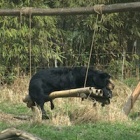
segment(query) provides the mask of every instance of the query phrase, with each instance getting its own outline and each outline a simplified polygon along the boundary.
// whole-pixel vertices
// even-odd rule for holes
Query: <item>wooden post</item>
[[[140,81],[137,86],[133,92],[128,99],[124,106],[122,110],[126,116],[127,115],[128,115],[133,107],[135,102],[137,99],[140,93]]]

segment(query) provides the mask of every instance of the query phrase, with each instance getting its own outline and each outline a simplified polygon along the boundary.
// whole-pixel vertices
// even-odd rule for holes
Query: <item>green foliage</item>
[[[0,36],[1,40],[0,45],[1,46],[0,53],[0,70],[1,68],[0,75],[1,79],[9,82],[9,77],[14,80],[14,76],[18,76],[21,74],[25,73],[25,74],[29,73],[30,61],[33,74],[38,68],[51,67],[58,65],[59,66],[76,66],[83,65],[87,66],[91,44],[94,40],[94,43],[90,65],[100,65],[102,69],[107,68],[113,75],[117,71],[114,69],[118,69],[117,73],[121,76],[121,66],[114,68],[122,63],[122,57],[119,57],[123,50],[127,51],[127,46],[129,46],[129,41],[133,42],[140,37],[140,27],[139,29],[140,22],[139,18],[140,14],[139,12],[126,12],[124,13],[115,13],[111,14],[99,15],[96,23],[97,15],[84,15],[62,16],[35,16],[31,18],[31,31],[28,24],[30,20],[28,16],[13,17],[3,16],[0,17]],[[56,1],[48,0],[42,1],[34,0],[10,0],[12,1],[6,0],[7,1],[2,0],[0,3],[0,8],[18,8],[27,7],[52,8],[71,7],[75,7],[92,6],[95,4],[109,4],[118,3],[124,1],[116,0],[109,0],[105,1],[101,0],[97,1],[85,0],[77,1],[73,0],[65,1]],[[126,59],[127,65],[131,66],[131,63],[139,59],[138,55],[132,51],[130,51],[134,54],[128,54]],[[30,35],[31,37],[31,57],[30,54],[30,50],[29,45]],[[96,28],[95,38],[93,39],[93,33]],[[6,79],[2,78],[6,77]]]

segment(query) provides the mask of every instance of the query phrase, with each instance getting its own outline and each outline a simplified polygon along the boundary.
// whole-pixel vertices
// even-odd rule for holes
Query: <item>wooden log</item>
[[[140,93],[140,81],[131,95],[130,95],[122,110],[125,115],[128,115],[133,107],[135,102],[136,102],[137,99]]]
[[[88,97],[94,98],[96,99],[97,97],[97,101],[102,102],[107,103],[105,102],[107,101],[103,102],[105,101],[103,100],[107,100],[103,98],[103,93],[101,89],[96,89],[92,87],[84,87],[86,88],[81,88],[66,90],[52,92],[49,96],[50,99],[60,98],[73,97],[89,98]],[[29,95],[28,95],[23,99],[23,103],[24,101],[27,105],[28,106],[26,107],[33,108],[31,107],[35,105],[33,101],[31,99]]]
[[[43,140],[39,138],[35,136],[34,136],[31,134],[24,131],[13,128],[8,128],[10,129],[7,129],[1,132],[0,135],[0,140]]]
[[[132,2],[130,3],[122,3],[107,5],[102,5],[104,4],[99,5],[95,5],[90,7],[86,7],[70,8],[38,8],[28,7],[24,7],[20,9],[0,9],[0,16],[17,16],[24,15],[41,16],[47,16],[64,15],[81,15],[90,14],[94,14],[98,13],[99,14],[104,13],[102,14],[109,13],[121,12],[132,11],[140,11],[140,2]]]
[[[68,90],[56,91],[51,93],[49,96],[51,99],[59,98],[72,97],[83,97],[87,98],[90,94],[94,94],[96,96],[102,96],[103,92],[102,94],[102,90],[93,88],[94,87],[87,87],[83,88],[80,88]]]
[[[92,97],[95,96],[102,96],[103,94],[102,90],[100,89],[96,89],[92,87],[86,87],[84,88],[80,88],[67,90],[57,91],[52,92],[49,96],[49,98],[53,99],[58,98],[74,97],[81,97],[85,96],[86,99],[87,97],[92,95]],[[28,102],[29,98],[30,98],[28,94],[23,100],[23,102],[26,102],[24,103]],[[83,95],[84,94],[86,95]]]

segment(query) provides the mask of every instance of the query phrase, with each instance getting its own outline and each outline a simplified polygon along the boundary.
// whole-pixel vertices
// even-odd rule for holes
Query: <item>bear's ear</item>
[[[111,76],[107,73],[100,73],[100,77],[103,79],[110,78]]]

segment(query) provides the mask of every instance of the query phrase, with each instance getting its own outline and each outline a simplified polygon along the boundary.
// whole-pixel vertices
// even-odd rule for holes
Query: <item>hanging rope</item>
[[[102,5],[96,5],[94,6],[94,10],[97,14],[96,19],[95,26],[97,26],[97,27],[95,27],[92,38],[92,40],[90,52],[88,63],[87,70],[86,69],[86,74],[85,78],[84,87],[86,86],[87,78],[88,73],[89,69],[90,62],[93,48],[94,44],[95,36],[97,30],[98,30],[97,21],[98,23],[98,15],[101,14],[101,22],[102,20],[102,11],[104,4],[100,4]]]
[[[30,9],[29,16],[29,57],[30,63],[29,61],[30,67],[30,77],[31,79],[32,71],[31,73],[32,66],[31,68],[32,62],[31,60],[32,58],[31,54],[32,55],[31,53],[32,51],[31,44],[32,46],[31,41],[31,32],[32,34],[31,30],[32,32],[31,27],[31,11]]]
[[[98,14],[102,14],[102,9],[103,11],[104,4],[96,4],[98,5],[94,5],[94,11]]]
[[[29,60],[30,74],[30,79],[32,74],[31,72],[32,66],[31,68],[32,63],[31,58],[32,60],[31,54],[32,56],[31,51],[32,53],[31,45],[32,47],[31,40],[31,36],[32,32],[31,27],[31,21],[32,11],[32,7],[23,7],[22,9],[21,7],[20,14],[20,26],[21,28],[22,20],[22,15],[29,15]]]
[[[92,38],[91,48],[90,49],[90,53],[89,57],[88,64],[86,72],[85,80],[84,84],[84,88],[86,86],[87,78],[89,68],[91,57],[94,44],[95,36],[95,34],[98,29],[98,27],[95,27]],[[97,13],[96,19],[95,26],[97,26],[98,19],[98,15]]]

